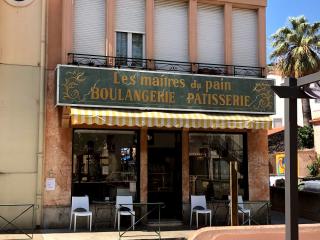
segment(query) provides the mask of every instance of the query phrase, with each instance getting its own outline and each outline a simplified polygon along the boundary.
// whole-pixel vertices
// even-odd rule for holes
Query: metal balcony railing
[[[258,77],[262,78],[265,77],[265,69],[260,67],[242,66],[232,65],[218,64],[198,63],[175,61],[160,60],[150,59],[134,58],[120,57],[116,57],[97,55],[82,54],[72,53],[68,53],[68,64],[77,65],[82,65],[98,67],[114,68],[133,69],[139,70],[162,71],[167,71],[188,73],[197,74],[215,75],[236,76]]]

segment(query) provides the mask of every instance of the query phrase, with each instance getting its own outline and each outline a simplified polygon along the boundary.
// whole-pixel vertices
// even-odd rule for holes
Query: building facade
[[[249,200],[269,200],[267,130],[271,125],[269,115],[273,113],[273,95],[269,87],[274,82],[265,78],[265,17],[266,1],[246,0],[189,1],[179,0],[106,0],[59,0],[48,2],[46,107],[44,175],[43,204],[43,227],[55,227],[68,225],[71,196],[88,195],[91,201],[114,200],[116,195],[124,192],[133,196],[135,202],[143,203],[160,201],[167,203],[162,216],[182,221],[188,219],[190,194],[204,194],[211,199],[228,199],[230,185],[229,162],[238,161],[238,192]]]
[[[279,128],[284,126],[284,99],[279,98],[276,94],[276,100],[275,98],[276,104],[276,113],[272,116],[273,120],[273,128]],[[316,99],[310,99],[310,105],[312,114],[312,118],[316,118],[319,116],[320,106],[320,101]],[[275,85],[280,85],[284,83],[284,79],[279,72],[275,71],[271,69],[268,74],[268,78],[275,79]],[[303,126],[303,119],[302,108],[301,99],[298,99],[298,103],[297,108],[298,119],[297,122],[298,126]]]
[[[37,0],[16,1],[8,0],[2,0],[0,4],[0,115],[0,183],[1,187],[0,204],[34,204],[39,206],[36,211],[36,221],[39,225],[42,207],[42,168],[43,152],[44,94],[45,36],[45,18],[46,8],[45,1]],[[1,206],[1,215],[6,218],[11,219],[21,212],[23,207],[5,207]],[[32,211],[28,211],[15,222],[30,228],[32,220]]]
[[[318,119],[320,115],[320,101],[317,99],[309,99],[310,103],[311,113],[313,121],[312,122],[313,127],[314,131],[314,149],[317,154],[319,154],[320,152],[320,147],[319,134],[320,134],[318,125]],[[275,128],[279,130],[279,131],[283,130],[284,126],[284,99],[280,99],[277,95],[275,99],[276,107],[276,111],[274,115],[272,117],[273,124],[273,128]],[[281,75],[281,74],[275,71],[271,70],[268,74],[268,78],[275,79],[275,83],[276,85],[280,85],[284,83],[284,79]],[[297,122],[298,126],[303,126],[303,121],[302,104],[301,99],[297,99]]]

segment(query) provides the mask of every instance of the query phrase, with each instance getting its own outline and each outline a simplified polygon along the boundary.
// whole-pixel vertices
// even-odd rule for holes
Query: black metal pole
[[[285,155],[286,159],[285,174],[285,213],[286,235],[286,240],[299,240],[298,231],[298,188],[297,165],[297,99],[295,95],[290,98],[286,98],[285,101]],[[297,81],[295,78],[286,79],[286,85],[292,87],[297,87]]]

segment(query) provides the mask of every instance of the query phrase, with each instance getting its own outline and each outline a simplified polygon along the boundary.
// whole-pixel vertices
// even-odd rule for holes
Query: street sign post
[[[320,71],[318,72],[298,79],[292,78],[286,79],[285,86],[272,86],[273,91],[281,98],[285,98],[285,155],[287,159],[285,174],[285,212],[286,234],[286,240],[299,240],[298,221],[298,188],[297,181],[298,183],[297,170],[297,98],[320,98],[320,93],[319,89],[312,87],[311,84],[320,82]]]

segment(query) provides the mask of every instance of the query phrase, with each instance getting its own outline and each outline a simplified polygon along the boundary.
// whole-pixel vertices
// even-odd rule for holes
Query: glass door
[[[176,219],[181,220],[182,214],[182,200],[181,165],[181,136],[180,132],[163,132],[149,131],[148,134],[148,202],[164,202],[166,206],[161,212],[161,219]]]

